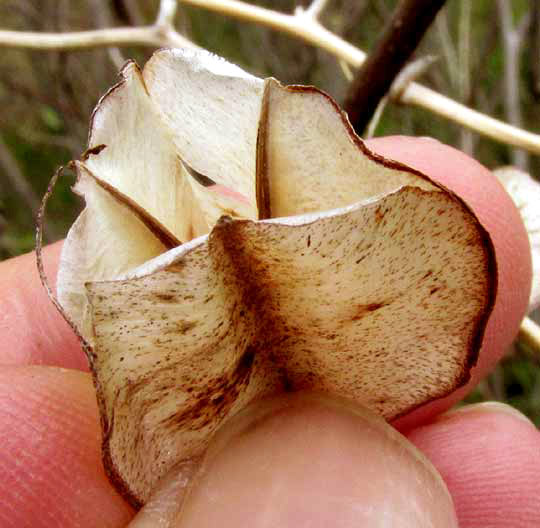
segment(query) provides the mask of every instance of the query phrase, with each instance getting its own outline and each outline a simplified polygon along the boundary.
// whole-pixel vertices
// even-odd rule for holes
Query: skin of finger
[[[530,528],[540,525],[540,432],[531,424],[506,412],[489,411],[475,405],[465,412],[449,413],[440,417],[435,423],[417,429],[408,434],[408,438],[429,458],[445,480],[454,500],[458,516],[460,528],[488,527],[493,528]]]
[[[7,365],[43,364],[83,370],[88,370],[88,364],[79,342],[72,330],[51,302],[40,280],[37,269],[35,253],[30,253],[0,263],[0,334],[2,338],[0,345],[0,364]],[[58,242],[43,249],[44,267],[52,287],[55,292],[57,269],[62,243]]]
[[[310,394],[286,395],[266,409],[259,407],[249,409],[237,417],[220,432],[208,452],[194,481],[174,526],[185,528],[224,527],[233,526],[314,528],[331,526],[341,528],[362,526],[379,527],[393,526],[422,528],[436,526],[440,528],[457,526],[453,505],[443,481],[419,452],[383,420],[366,411]]]
[[[494,308],[486,328],[477,366],[473,369],[470,383],[445,398],[429,403],[393,424],[402,431],[427,421],[434,416],[446,410],[459,401],[488,373],[505,352],[516,335],[521,321],[526,313],[531,284],[531,253],[526,231],[518,211],[502,186],[489,170],[462,152],[429,138],[416,138],[396,136],[375,139],[367,142],[368,147],[384,157],[398,160],[423,172],[455,193],[467,203],[490,234],[495,248],[498,271],[498,292]]]
[[[103,475],[99,461],[99,433],[92,386],[88,375],[60,369],[37,367],[5,368],[0,377],[0,417],[5,421],[0,427],[2,433],[0,463],[0,498],[0,526],[122,526],[131,513],[111,488]],[[523,421],[504,415],[497,417],[480,413],[444,416],[436,423],[411,433],[409,438],[430,457],[448,482],[462,520],[469,523],[462,526],[490,525],[491,514],[505,519],[492,527],[504,526],[509,512],[503,506],[506,500],[513,516],[528,515],[516,527],[537,525],[538,505],[516,502],[516,497],[535,499],[540,471],[538,465],[539,442],[538,433]],[[497,433],[486,446],[486,431],[490,434],[494,429]],[[497,501],[485,502],[492,492],[498,493]],[[62,471],[55,477],[55,467],[60,463]],[[499,467],[499,475],[492,473],[490,478],[489,471]],[[100,512],[95,512],[94,499],[100,506]],[[98,518],[98,513],[103,513],[106,520]],[[66,518],[73,514],[71,525]],[[483,522],[474,524],[481,515]],[[92,515],[86,524],[85,515]],[[37,460],[31,457],[36,450]],[[488,508],[478,509],[483,503]],[[494,481],[495,491],[489,485]],[[472,492],[476,486],[479,494]]]
[[[7,528],[101,527],[114,528],[125,526],[134,513],[112,487],[105,475],[101,461],[100,447],[101,439],[95,393],[89,374],[55,367],[33,366],[3,367],[0,373],[0,526]]]

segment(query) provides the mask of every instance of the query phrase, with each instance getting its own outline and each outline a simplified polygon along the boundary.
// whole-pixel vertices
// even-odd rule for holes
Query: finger
[[[378,526],[422,527],[435,526],[441,528],[457,526],[451,499],[440,477],[418,451],[384,421],[365,411],[351,408],[348,404],[330,401],[317,395],[295,394],[249,408],[235,418],[217,435],[191,485],[179,514],[175,511],[159,511],[159,506],[171,507],[171,500],[162,500],[163,494],[148,504],[149,512],[143,511],[130,526],[140,528],[148,526],[211,527],[248,526],[252,528],[273,526],[300,528]],[[172,486],[183,492],[181,483],[171,478]]]
[[[501,357],[516,335],[527,308],[531,279],[531,255],[526,232],[518,212],[511,199],[490,171],[471,158],[453,148],[428,138],[400,137],[377,138],[368,142],[369,147],[384,156],[398,160],[425,173],[457,194],[470,206],[491,236],[495,248],[498,268],[498,291],[494,309],[487,326],[477,366],[473,371],[472,378],[467,386],[457,391],[447,398],[428,404],[395,424],[402,429],[418,424],[445,410],[464,397],[479,380],[487,374]]]
[[[100,456],[101,437],[94,391],[89,374],[52,367],[27,366],[23,367],[5,367],[0,374],[0,526],[7,528],[29,526],[34,528],[77,527],[96,527],[119,528],[128,522],[132,514],[130,509],[109,483],[103,471]]]
[[[415,430],[407,436],[431,460],[446,482],[454,500],[458,516],[460,528],[473,528],[483,526],[493,528],[528,528],[540,525],[540,434],[526,418],[510,407],[497,404],[481,404],[466,407],[459,411],[442,415],[435,423]]]
[[[43,364],[84,370],[88,369],[87,362],[78,340],[69,326],[53,305],[41,283],[37,270],[35,253],[30,253],[0,263],[0,332],[3,338],[0,342],[0,364],[6,365]],[[51,288],[55,291],[57,269],[62,243],[60,242],[42,249],[45,269],[51,283]]]

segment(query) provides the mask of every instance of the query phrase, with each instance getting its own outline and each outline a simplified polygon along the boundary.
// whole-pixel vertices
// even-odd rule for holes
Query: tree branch
[[[370,121],[381,99],[388,93],[393,82],[418,45],[437,14],[444,4],[446,0],[402,0],[398,5],[374,50],[360,68],[351,85],[345,100],[344,108],[347,112],[351,123],[358,133],[362,133]]]
[[[157,47],[163,46],[180,47],[199,47],[174,29],[173,23],[177,8],[177,0],[161,0],[155,23],[149,26],[120,28],[111,28],[87,31],[64,33],[41,33],[0,30],[0,47],[20,47],[41,50],[54,50],[85,49],[108,46],[113,47],[131,45],[139,45]]]
[[[194,47],[193,43],[179,34],[173,36],[169,34],[163,35],[156,26],[145,26],[134,28],[115,28],[65,33],[42,33],[0,30],[0,47],[19,47],[40,50],[63,50],[86,49],[108,46],[125,46],[138,45],[155,47],[163,46]]]
[[[183,0],[184,4],[200,7],[226,15],[264,25],[289,34],[323,49],[354,67],[359,67],[365,60],[365,53],[328,30],[311,17],[288,15],[235,0]],[[42,50],[53,49],[80,49],[103,46],[141,45],[154,47],[159,46],[196,46],[192,42],[176,32],[164,36],[154,25],[137,28],[119,28],[103,30],[60,34],[34,33],[11,31],[0,31],[0,47],[23,47]],[[421,107],[438,115],[500,142],[519,147],[540,155],[540,136],[505,123],[474,110],[417,83],[411,83],[402,95],[400,102]]]
[[[221,14],[267,26],[301,39],[323,49],[353,66],[358,67],[364,62],[366,54],[308,17],[301,17],[281,13],[249,4],[238,0],[183,0],[183,3],[217,12]],[[469,108],[451,99],[417,83],[410,83],[399,102],[421,107],[449,120],[471,129],[496,141],[516,146],[540,155],[540,136],[513,126]]]
[[[525,343],[529,347],[540,357],[540,326],[527,316],[521,324],[520,329],[518,336],[518,340]]]

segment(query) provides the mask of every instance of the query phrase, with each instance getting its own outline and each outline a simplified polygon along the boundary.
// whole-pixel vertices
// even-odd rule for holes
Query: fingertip
[[[527,528],[540,525],[540,497],[538,493],[540,482],[540,433],[528,419],[507,405],[489,403],[467,406],[459,410],[443,414],[433,423],[411,431],[407,436],[432,462],[445,480],[454,500],[460,528],[472,528],[478,526],[489,526],[493,528]]]
[[[203,528],[207,526],[294,527],[326,527],[347,528],[355,526],[423,526],[456,527],[455,515],[450,497],[442,480],[423,456],[384,421],[365,410],[354,408],[345,402],[333,401],[319,395],[298,393],[258,404],[237,415],[215,438],[194,480],[175,526]]]
[[[0,508],[0,525],[44,527],[57,526],[90,527],[99,526],[115,528],[125,525],[132,515],[130,508],[110,485],[102,467],[100,449],[101,438],[95,394],[90,376],[86,373],[53,367],[24,366],[20,367],[5,367],[0,373],[0,493],[7,508]]]

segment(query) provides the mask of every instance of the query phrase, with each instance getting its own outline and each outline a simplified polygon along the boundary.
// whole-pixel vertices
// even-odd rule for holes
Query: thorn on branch
[[[158,13],[155,24],[158,27],[168,30],[174,26],[174,19],[176,15],[178,4],[177,0],[161,0]]]
[[[434,55],[426,55],[415,60],[408,64],[401,70],[392,84],[389,93],[391,100],[399,103],[403,94],[409,85],[423,75],[439,58]]]
[[[327,6],[328,0],[313,0],[309,6],[305,10],[302,6],[298,6],[295,10],[295,16],[302,16],[311,18],[313,20],[317,20]]]
[[[366,139],[373,137],[376,129],[388,100],[399,103],[403,94],[409,85],[423,75],[432,64],[438,60],[438,57],[431,55],[427,55],[416,60],[405,66],[395,79],[389,91],[389,94],[381,99],[367,127],[365,135]]]

